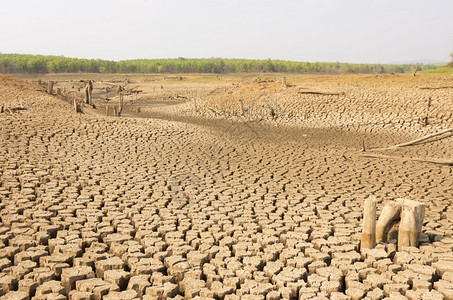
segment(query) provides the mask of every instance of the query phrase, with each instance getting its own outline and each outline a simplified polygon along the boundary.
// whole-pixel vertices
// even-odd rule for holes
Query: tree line
[[[229,73],[323,73],[329,74],[350,73],[402,73],[414,71],[415,65],[371,64],[359,64],[332,62],[304,62],[277,60],[227,59],[218,58],[198,59],[181,58],[171,59],[139,59],[116,61],[96,59],[88,59],[72,58],[61,56],[17,54],[0,54],[0,73],[7,73],[168,73],[172,74],[179,73],[214,73],[218,74]],[[419,70],[433,69],[439,67],[435,65],[418,65]]]

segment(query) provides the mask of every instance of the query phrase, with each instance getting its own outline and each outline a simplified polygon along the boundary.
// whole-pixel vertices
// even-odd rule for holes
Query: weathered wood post
[[[74,98],[73,103],[75,113],[77,113],[78,112],[76,100]]]
[[[400,251],[407,246],[418,247],[424,217],[425,213],[425,204],[420,202],[407,199],[397,199],[397,203],[398,202],[402,204],[402,208],[401,219],[398,232],[398,251]]]
[[[93,105],[92,93],[93,89],[93,81],[91,80],[89,80],[88,83],[89,100],[89,104],[92,105]]]
[[[364,202],[363,228],[362,232],[361,241],[361,249],[367,248],[372,249],[376,246],[376,200],[375,196],[369,196]]]
[[[121,86],[119,86],[118,89],[119,99],[119,103],[118,108],[117,115],[120,116],[123,108],[123,103],[124,91],[125,89]]]
[[[61,96],[61,88],[57,88],[57,90],[56,94],[59,96]]]
[[[390,229],[392,227],[393,223],[399,220],[401,209],[401,204],[393,201],[388,203],[384,206],[377,222],[376,229],[376,240],[378,243],[387,241],[387,237]]]
[[[123,108],[123,96],[121,93],[120,100],[118,110],[118,116],[120,116],[122,112]]]
[[[53,93],[53,89],[54,83],[53,81],[49,81],[48,84],[48,88],[47,90],[48,94],[52,94]]]
[[[106,116],[108,116],[109,110],[109,105],[106,105]]]
[[[88,89],[89,91],[88,85],[85,85],[84,89],[85,97],[85,103],[88,104],[89,104],[89,93]]]
[[[283,77],[283,87],[287,88],[285,87],[287,87],[286,77]]]
[[[117,108],[118,107],[114,106],[114,116],[118,116],[118,113]]]
[[[431,97],[428,98],[427,108],[426,115],[423,119],[423,125],[425,126],[429,125],[429,119],[428,121],[429,116],[429,112],[431,105]]]
[[[84,93],[85,91],[85,103],[89,105],[93,105],[92,96],[93,84],[92,80],[87,80],[89,81],[85,82]]]
[[[240,99],[238,100],[240,104],[240,108],[241,116],[244,116],[244,110],[243,99]]]
[[[197,101],[197,96],[195,96],[194,99],[194,109],[196,113],[198,112]]]

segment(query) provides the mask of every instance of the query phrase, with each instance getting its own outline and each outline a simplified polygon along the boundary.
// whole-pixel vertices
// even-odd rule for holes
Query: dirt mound
[[[19,79],[12,76],[0,73],[0,87],[14,88],[24,90],[22,89],[32,90],[36,90],[36,86],[32,85],[32,84],[25,82]]]
[[[7,114],[25,114],[44,117],[45,116],[57,113],[61,114],[72,113],[71,105],[57,98],[47,94],[40,86],[26,82],[8,75],[0,74],[0,105]]]

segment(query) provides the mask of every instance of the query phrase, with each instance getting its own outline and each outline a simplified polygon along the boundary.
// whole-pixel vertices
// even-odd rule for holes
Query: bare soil
[[[453,166],[402,160],[409,157],[452,159],[452,136],[448,135],[413,146],[383,151],[372,150],[408,141],[453,126],[453,88],[453,76],[372,75],[288,77],[284,86],[282,76],[256,77],[190,75],[183,78],[154,76],[130,77],[126,85],[120,75],[95,78],[95,109],[83,108],[84,113],[75,113],[67,95],[80,98],[80,81],[92,75],[71,75],[45,76],[42,80],[55,80],[63,92],[61,97],[47,95],[34,83],[36,78],[27,77],[28,83],[0,74],[0,106],[7,108],[0,115],[0,295],[17,299],[216,299],[376,299],[404,297],[411,299],[451,299],[453,295],[453,209]],[[379,245],[372,251],[360,251],[360,242],[363,202],[370,195],[377,196],[379,212],[387,202],[399,197],[421,201],[427,205],[420,247],[397,251],[395,239]],[[105,106],[118,105],[116,92],[106,95],[105,86],[114,88],[117,83],[142,92],[126,96],[123,117],[105,116]],[[362,157],[363,151],[398,157],[389,159]],[[150,103],[169,104],[150,107]],[[428,125],[421,120],[428,115]]]

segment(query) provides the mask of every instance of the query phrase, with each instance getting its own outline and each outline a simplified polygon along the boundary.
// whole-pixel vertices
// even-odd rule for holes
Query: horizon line
[[[391,62],[387,63],[365,62],[355,62],[333,61],[315,61],[293,60],[273,58],[235,58],[217,57],[213,56],[209,57],[187,57],[181,56],[177,57],[157,58],[136,58],[120,59],[90,58],[82,57],[66,56],[63,54],[58,55],[56,54],[43,54],[21,53],[4,53],[0,51],[0,55],[22,55],[39,56],[56,57],[60,57],[72,59],[76,59],[97,60],[119,62],[125,61],[142,60],[207,60],[211,59],[230,60],[244,60],[267,61],[267,60],[274,61],[290,62],[301,63],[331,63],[346,64],[369,65],[437,65],[448,64],[448,61],[438,61],[430,59],[425,58],[417,60],[413,60],[405,62]],[[431,62],[416,62],[418,61],[433,61]]]

